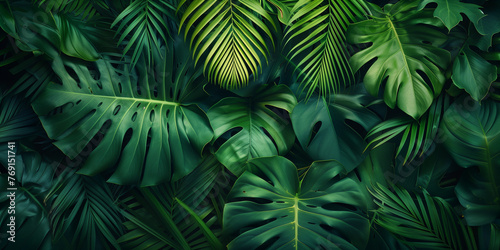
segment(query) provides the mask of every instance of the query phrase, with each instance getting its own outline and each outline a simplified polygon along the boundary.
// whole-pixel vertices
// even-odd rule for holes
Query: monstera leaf
[[[181,40],[177,39],[174,46],[169,44],[168,53],[163,48],[163,55],[157,55],[154,70],[145,66],[145,62],[136,68],[138,73],[114,69],[108,60],[99,60],[93,65],[98,71],[90,69],[84,64],[56,58],[53,67],[63,84],[51,84],[36,100],[33,105],[49,137],[55,140],[54,144],[70,158],[74,158],[86,148],[83,156],[88,156],[79,172],[88,175],[94,175],[118,164],[116,171],[108,181],[119,184],[139,183],[144,186],[157,184],[172,179],[177,179],[189,173],[200,161],[202,148],[212,139],[213,133],[207,118],[203,111],[195,105],[187,105],[198,95],[196,91],[200,89],[204,81],[200,81],[201,72],[194,70],[191,66],[188,53]]]
[[[16,182],[15,187],[18,190],[13,191],[6,189],[12,187],[7,183],[13,179],[7,179],[7,175],[3,174],[1,176],[0,184],[2,188],[0,199],[0,212],[2,216],[0,220],[1,224],[0,228],[3,235],[9,230],[7,225],[11,216],[15,216],[15,243],[11,242],[6,238],[2,238],[0,245],[0,249],[50,249],[52,240],[47,208],[45,207],[44,198],[53,184],[54,170],[51,165],[44,161],[39,153],[31,152],[18,152],[15,158],[15,176]],[[7,151],[1,150],[1,163],[7,168]],[[9,207],[11,192],[15,193],[15,209]],[[3,144],[2,147],[6,149],[7,145]],[[12,236],[8,233],[7,237]]]
[[[331,249],[335,248],[346,249],[363,248],[367,241],[369,233],[369,226],[368,219],[360,213],[360,209],[366,208],[363,199],[359,183],[348,177],[342,178],[345,171],[341,165],[333,162],[329,165],[321,164],[317,166],[313,164],[301,182],[298,177],[296,167],[288,160],[280,156],[254,159],[249,162],[248,171],[242,174],[233,187],[228,198],[229,202],[225,205],[224,216],[224,230],[229,233],[234,233],[236,237],[228,245],[228,249],[254,249],[265,246],[270,249]]]
[[[465,14],[475,25],[478,23],[479,19],[486,15],[479,9],[480,6],[473,4],[468,3],[460,2],[460,0],[422,0],[419,5],[418,10],[422,10],[427,4],[436,2],[437,6],[434,12],[434,16],[440,19],[446,26],[450,30],[463,20],[461,13]]]
[[[386,5],[383,10],[374,11],[374,16],[370,19],[353,24],[349,28],[347,36],[348,42],[356,44],[370,43],[369,47],[362,50],[351,57],[350,62],[354,71],[360,70],[362,66],[373,62],[364,76],[364,82],[367,89],[371,94],[376,95],[385,81],[384,99],[387,105],[392,108],[396,106],[415,119],[419,118],[430,106],[434,98],[438,96],[442,89],[445,79],[443,72],[450,60],[450,53],[437,47],[446,41],[446,36],[436,28],[442,26],[440,20],[433,17],[430,9],[418,11],[414,9],[418,4],[418,0],[410,0]]]
[[[354,125],[357,124],[367,132],[381,120],[378,115],[366,107],[371,103],[372,99],[369,95],[361,94],[352,95],[340,94],[332,95],[332,100],[329,104],[324,98],[312,98],[307,102],[301,102],[296,106],[291,115],[292,124],[298,140],[305,151],[315,160],[328,160],[333,159],[342,163],[349,171],[355,168],[363,159],[363,151],[366,146],[363,136],[359,134],[360,130],[356,130]],[[325,145],[331,145],[326,148]]]
[[[231,97],[225,98],[213,106],[208,113],[215,135],[215,139],[223,138],[229,132],[234,133],[220,147],[216,153],[218,160],[226,166],[230,171],[236,175],[240,174],[244,171],[243,167],[247,161],[253,158],[285,154],[293,144],[294,140],[294,136],[292,128],[288,121],[277,113],[279,108],[284,112],[290,113],[296,104],[296,100],[290,89],[284,85],[269,85],[261,87],[254,96],[245,98],[237,97]]]
[[[500,215],[500,107],[500,103],[489,100],[471,105],[467,100],[462,98],[457,100],[449,109],[445,114],[442,125],[443,132],[446,139],[444,143],[451,155],[457,163],[463,167],[467,168],[465,173],[462,176],[455,190],[460,203],[465,207],[464,215],[469,225],[476,226],[489,223]]]

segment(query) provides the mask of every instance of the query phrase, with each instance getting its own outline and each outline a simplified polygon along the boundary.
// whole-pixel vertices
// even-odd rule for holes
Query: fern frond
[[[250,75],[256,76],[262,66],[261,57],[263,56],[267,62],[268,49],[264,37],[260,32],[264,32],[274,45],[271,31],[265,21],[266,20],[276,29],[274,21],[257,0],[203,0],[201,1],[194,1],[188,6],[181,19],[180,28],[185,27],[185,39],[191,33],[191,38],[189,42],[196,63],[205,55],[204,70],[210,81],[228,89],[246,86]]]
[[[312,1],[300,0],[296,4],[292,10],[293,15],[290,20],[291,26],[287,31],[285,35],[286,44],[290,44],[293,40],[293,46],[288,53],[287,57],[291,60],[298,60],[297,69],[302,80],[303,87],[307,89],[307,97],[310,97],[317,88],[321,94],[326,96],[332,93],[338,92],[341,86],[345,86],[351,84],[354,79],[353,73],[348,63],[348,56],[346,48],[346,41],[345,32],[349,23],[364,16],[367,11],[367,7],[363,1],[357,0],[316,0]]]
[[[412,247],[424,249],[477,249],[473,233],[470,227],[463,224],[454,212],[452,207],[444,200],[438,197],[432,197],[424,190],[423,195],[417,195],[415,200],[408,191],[394,185],[394,193],[382,185],[378,184],[378,188],[374,188],[372,195],[376,198],[375,202],[380,207],[376,212],[376,217],[375,222],[399,238],[406,244]]]

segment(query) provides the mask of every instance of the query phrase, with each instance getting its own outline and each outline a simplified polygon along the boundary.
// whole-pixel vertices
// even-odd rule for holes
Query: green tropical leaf
[[[293,14],[289,21],[291,26],[288,29],[284,38],[287,44],[291,44],[292,47],[288,53],[288,57],[292,60],[306,53],[300,60],[296,66],[299,71],[299,75],[303,80],[304,88],[308,88],[307,97],[311,97],[314,90],[319,89],[320,94],[325,95],[339,92],[341,87],[353,83],[354,77],[348,62],[348,57],[345,41],[345,32],[350,22],[363,18],[368,9],[364,1],[358,0],[317,0],[313,1],[303,0],[299,0],[291,11]]]
[[[483,226],[479,228],[478,232],[479,236],[478,242],[480,249],[485,249],[492,250],[500,248],[500,227],[498,224],[492,223]]]
[[[27,105],[23,99],[15,95],[0,98],[0,143],[10,141],[17,141],[38,131],[39,127],[36,126],[38,122],[34,113],[31,108]]]
[[[248,171],[242,174],[233,187],[228,198],[229,202],[225,205],[224,214],[224,230],[236,237],[228,245],[228,249],[254,249],[260,246],[272,249],[332,248],[349,249],[363,248],[367,241],[369,233],[369,226],[368,219],[359,210],[366,208],[359,183],[348,177],[342,178],[345,171],[340,164],[333,162],[328,165],[311,166],[303,180],[299,181],[296,168],[293,163],[282,157],[275,157],[257,158],[250,161]]]
[[[312,98],[306,102],[304,101],[298,103],[291,115],[291,119],[296,136],[302,147],[314,160],[329,160],[333,159],[342,163],[348,171],[354,169],[363,159],[363,150],[366,145],[360,130],[356,130],[354,124],[356,124],[366,131],[368,131],[380,121],[380,116],[366,107],[372,104],[373,98],[365,94],[337,94],[332,96],[332,100],[329,104],[324,98]]]
[[[486,51],[492,46],[493,35],[500,33],[500,25],[498,25],[500,22],[500,1],[487,1],[484,5],[483,10],[486,15],[478,21],[478,23],[476,26],[478,32],[482,35],[477,43],[477,45],[481,50]]]
[[[291,112],[296,104],[296,100],[290,89],[284,85],[264,85],[257,90],[253,96],[245,98],[237,97],[228,97],[223,99],[216,104],[208,111],[208,116],[211,124],[214,129],[215,139],[223,139],[227,136],[228,132],[234,132],[218,149],[215,154],[221,163],[225,165],[233,174],[240,175],[244,170],[244,166],[251,158],[286,154],[294,142],[294,136],[292,127],[288,120],[277,113],[278,109],[284,110],[287,114]]]
[[[500,215],[500,167],[500,118],[500,104],[491,100],[484,101],[480,104],[475,102],[471,103],[466,99],[462,98],[455,101],[446,112],[441,125],[445,138],[444,144],[455,161],[462,167],[467,168],[455,189],[458,198],[460,202],[465,208],[464,214],[468,224],[474,226],[482,225],[491,222]]]
[[[6,94],[19,94],[23,92],[25,96],[30,98],[30,100],[34,100],[45,88],[50,82],[54,80],[56,76],[51,67],[51,62],[50,64],[45,56],[41,55],[34,55],[31,57],[25,58],[16,65],[11,68],[10,72],[18,76],[17,80],[12,87]]]
[[[295,0],[291,1],[273,0],[267,0],[268,4],[269,3],[277,9],[276,13],[279,21],[286,25],[288,25],[291,17],[291,11],[296,2]]]
[[[260,60],[263,56],[267,63],[268,46],[265,39],[270,39],[274,46],[273,36],[268,26],[272,26],[276,31],[276,25],[274,21],[261,5],[260,1],[256,0],[202,0],[198,1],[192,1],[183,14],[180,24],[180,29],[185,26],[185,40],[189,33],[191,38],[189,42],[196,64],[202,56],[206,57],[204,63],[204,71],[210,81],[219,85],[224,88],[230,89],[247,86],[250,75],[256,76],[263,64]],[[183,3],[178,6],[179,10]]]
[[[480,101],[486,96],[491,85],[497,78],[497,67],[489,62],[470,48],[470,40],[463,46],[453,64],[453,71],[452,78],[453,82],[458,88],[463,89],[472,96],[473,100]]]
[[[100,58],[100,56],[96,49],[91,43],[99,41],[103,37],[99,37],[99,33],[92,32],[96,30],[88,26],[87,23],[80,21],[75,18],[68,15],[53,15],[57,29],[61,38],[61,51],[67,55],[90,61],[94,61]]]
[[[85,60],[92,61],[99,59],[98,48],[104,48],[109,49],[107,45],[110,41],[109,32],[104,28],[105,24],[96,20],[81,20],[69,13],[63,13],[55,14],[42,12],[40,8],[33,6],[28,2],[19,1],[11,3],[6,6],[0,5],[0,12],[7,15],[1,17],[6,24],[1,27],[17,40],[16,44],[21,50],[26,51],[41,52],[45,54],[50,58],[57,57],[61,52],[67,55]]]
[[[477,249],[472,229],[461,222],[451,206],[445,201],[438,197],[432,197],[424,190],[423,195],[416,195],[416,200],[404,189],[394,186],[394,192],[381,185],[371,194],[378,200],[374,201],[381,207],[376,212],[376,223],[383,227],[400,238],[409,246],[417,248],[430,249]]]
[[[459,22],[463,20],[461,13],[465,14],[474,25],[477,25],[479,20],[486,15],[480,10],[481,6],[474,4],[461,2],[460,0],[422,0],[418,6],[418,10],[422,10],[427,5],[430,3],[436,3],[437,6],[434,12],[434,16],[440,19],[445,25],[449,30],[456,26]]]
[[[65,13],[72,13],[76,16],[81,16],[82,19],[87,18],[91,18],[98,13],[97,8],[109,9],[109,8],[106,4],[107,1],[103,0],[33,0],[34,4],[38,4],[39,7],[45,7],[46,11],[50,11],[54,13],[60,12]]]
[[[448,97],[444,95],[440,95],[442,96],[435,100],[426,114],[425,114],[417,120],[415,120],[410,117],[400,116],[384,121],[376,126],[367,134],[367,138],[373,138],[367,146],[367,149],[371,144],[378,143],[373,147],[375,148],[403,133],[396,155],[397,158],[405,147],[406,153],[403,153],[404,159],[403,164],[413,161],[418,156],[422,156],[431,146],[438,130],[442,115],[448,106]]]
[[[124,223],[129,231],[118,240],[123,248],[130,249],[143,249],[147,248],[158,249],[220,249],[222,246],[216,235],[209,229],[217,220],[213,215],[213,208],[207,205],[198,210],[197,206],[205,197],[197,197],[199,191],[203,192],[208,191],[212,188],[216,178],[212,174],[204,175],[220,167],[214,157],[208,157],[200,166],[204,171],[190,174],[177,185],[161,185],[149,188],[142,188],[122,201],[125,208],[124,215],[128,220]],[[195,223],[191,222],[194,218]]]
[[[63,235],[67,235],[67,239],[71,241],[70,245],[78,249],[86,249],[93,248],[100,245],[104,246],[109,243],[117,249],[118,245],[115,239],[119,236],[123,234],[122,223],[122,219],[119,214],[118,206],[115,204],[108,185],[101,176],[90,177],[77,174],[72,169],[59,176],[57,184],[53,186],[47,198],[55,197],[51,204],[50,217],[52,229],[54,233],[55,240],[59,240]]]
[[[392,108],[396,106],[412,117],[416,119],[423,115],[430,106],[432,102],[441,92],[445,79],[443,72],[447,67],[450,60],[450,52],[437,47],[446,42],[446,36],[436,28],[442,26],[442,22],[432,16],[432,11],[425,9],[418,12],[415,8],[418,4],[418,0],[410,0],[386,5],[383,10],[377,10],[370,20],[362,21],[354,24],[349,27],[347,39],[350,43],[360,44],[365,43],[372,43],[369,47],[360,51],[351,57],[350,62],[354,71],[360,70],[362,66],[373,61],[364,77],[364,82],[367,89],[372,95],[377,95],[386,79],[384,94],[384,99],[387,105]]]
[[[133,0],[130,5],[119,14],[111,25],[112,28],[119,23],[115,36],[119,36],[118,45],[122,44],[126,39],[123,55],[125,56],[134,45],[131,61],[133,67],[138,62],[141,55],[146,56],[148,65],[150,65],[153,59],[153,54],[160,51],[160,48],[168,41],[167,38],[170,34],[169,27],[167,20],[173,17],[174,6],[167,0]]]
[[[53,67],[62,81],[62,85],[54,83],[49,86],[32,105],[39,116],[49,137],[55,140],[54,144],[73,160],[87,146],[95,149],[90,152],[86,151],[88,156],[79,172],[88,175],[94,175],[118,164],[117,168],[108,181],[119,184],[139,184],[143,186],[153,185],[173,179],[179,179],[193,170],[201,159],[201,151],[206,144],[211,141],[213,133],[205,113],[197,105],[190,105],[192,99],[197,96],[204,82],[200,78],[201,72],[193,69],[189,59],[189,55],[181,40],[177,39],[175,47],[171,44],[169,49],[162,48],[162,59],[158,54],[155,58],[156,68],[149,68],[143,60],[137,71],[129,72],[127,68],[120,70],[112,67],[110,61],[105,59],[99,60],[90,66],[97,68],[97,76],[93,76],[86,64],[55,58]]]
[[[43,160],[40,154],[33,152],[24,152],[22,153],[18,150],[15,158],[8,158],[7,148],[7,144],[2,144],[0,159],[2,164],[7,171],[8,165],[8,159],[14,159],[16,188],[15,191],[8,190],[8,181],[11,181],[6,173],[1,175],[0,185],[3,189],[0,193],[0,212],[3,216],[0,218],[2,234],[8,234],[4,236],[10,237],[10,227],[6,225],[10,222],[10,216],[15,216],[15,242],[8,241],[8,239],[2,237],[0,244],[0,248],[5,249],[51,249],[52,240],[51,227],[48,217],[48,212],[44,202],[44,198],[53,184],[54,170],[50,164]],[[15,202],[14,208],[10,206],[11,198],[6,195],[11,195],[14,191]]]

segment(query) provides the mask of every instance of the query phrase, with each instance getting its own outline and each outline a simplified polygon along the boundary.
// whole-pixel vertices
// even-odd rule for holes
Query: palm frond
[[[133,0],[130,5],[119,14],[111,25],[113,27],[120,23],[116,32],[116,36],[119,36],[118,45],[122,44],[128,38],[123,53],[125,56],[134,46],[131,58],[133,67],[137,63],[141,55],[145,55],[147,59],[148,65],[152,63],[152,50],[160,51],[160,47],[165,44],[170,33],[168,26],[168,18],[172,16],[172,12],[176,9],[166,0]],[[161,40],[164,44],[160,44]]]
[[[376,198],[375,203],[380,207],[376,212],[375,222],[399,238],[406,244],[412,247],[426,249],[477,249],[472,229],[462,223],[454,212],[452,207],[445,201],[438,197],[432,197],[424,190],[423,195],[417,195],[415,200],[408,191],[394,185],[394,193],[379,183],[377,188],[371,194]]]
[[[37,126],[38,120],[35,114],[31,108],[27,105],[21,97],[17,96],[9,96],[7,97],[0,98],[0,142],[4,142],[18,140],[30,135],[36,132],[39,128]]]
[[[274,21],[257,0],[221,0],[204,0],[200,1],[194,1],[188,6],[181,19],[180,28],[185,27],[185,39],[191,33],[191,38],[189,42],[196,63],[205,55],[204,72],[212,83],[216,83],[224,88],[229,89],[246,86],[249,80],[250,75],[256,76],[262,68],[262,56],[267,61],[268,48],[265,38],[270,39],[274,46],[273,36],[265,20],[276,30]],[[184,4],[180,2],[178,9]],[[261,32],[267,34],[262,36]]]
[[[307,97],[310,97],[315,90],[319,89],[320,94],[325,95],[338,92],[341,87],[351,84],[354,79],[352,71],[348,63],[348,56],[346,48],[346,41],[345,32],[349,23],[364,16],[367,11],[367,8],[364,2],[359,0],[342,0],[338,1],[328,0],[316,0],[312,1],[300,0],[295,5],[292,10],[293,15],[289,21],[291,26],[287,31],[285,35],[285,40],[286,44],[294,44],[287,56],[293,61],[298,59],[297,70],[299,70],[299,77],[302,77],[302,83],[307,90]]]
[[[118,240],[123,248],[130,249],[143,249],[147,248],[158,249],[219,249],[223,247],[218,238],[220,231],[213,227],[219,222],[217,205],[212,203],[208,200],[218,197],[220,193],[213,194],[216,197],[209,197],[219,181],[219,174],[223,167],[213,155],[208,155],[193,172],[176,183],[164,184],[152,187],[142,188],[133,191],[132,195],[121,200],[124,209],[123,214],[128,220],[124,224],[128,231]]]
[[[448,96],[442,94],[432,105],[428,111],[418,121],[408,116],[399,116],[380,123],[369,132],[366,137],[374,137],[367,146],[366,148],[375,143],[378,143],[373,147],[375,148],[403,133],[396,156],[397,156],[402,152],[403,148],[406,148],[406,152],[404,155],[404,163],[413,161],[417,156],[421,156],[430,148],[437,133],[442,116],[449,104]]]
[[[80,249],[89,249],[101,244],[106,245],[106,241],[116,248],[119,248],[115,240],[118,236],[123,234],[122,223],[117,206],[114,202],[109,188],[104,179],[100,176],[91,177],[78,174],[71,170],[63,173],[59,178],[58,184],[54,186],[46,198],[56,197],[51,205],[50,217],[54,235],[56,240],[65,235],[72,239],[71,246],[75,246]]]
[[[46,11],[55,12],[72,13],[76,16],[81,16],[82,19],[87,18],[92,18],[98,13],[97,8],[108,9],[110,8],[107,5],[105,0],[34,0],[34,3],[41,7],[45,7]]]

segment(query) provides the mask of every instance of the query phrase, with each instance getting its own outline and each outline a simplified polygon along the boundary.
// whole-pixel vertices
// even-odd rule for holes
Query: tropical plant
[[[450,249],[498,249],[500,245],[500,77],[500,1],[488,0],[141,0],[122,1],[108,0],[0,0],[0,178],[0,249]]]

